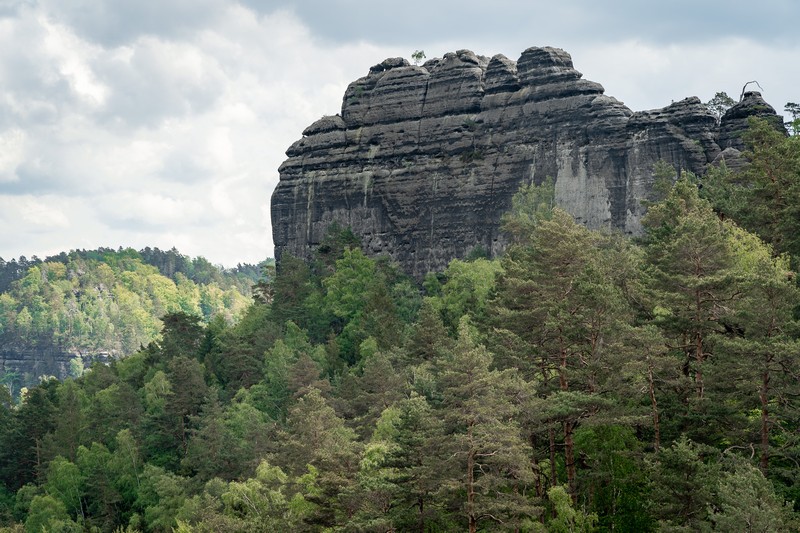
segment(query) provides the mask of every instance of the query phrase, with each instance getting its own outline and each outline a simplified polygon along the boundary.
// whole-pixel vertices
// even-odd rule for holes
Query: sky
[[[708,102],[718,90],[738,98],[746,81],[757,80],[767,101],[781,113],[786,102],[800,102],[800,39],[797,32],[800,4],[797,0],[662,0],[654,3],[637,0],[457,0],[386,2],[375,0],[0,0],[0,258],[46,256],[63,251],[103,247],[172,248],[231,268],[238,263],[256,263],[273,255],[269,203],[286,150],[316,118],[338,113],[346,86],[387,57],[409,57],[417,49],[431,58],[464,48],[489,57],[500,52],[515,60],[530,46],[555,46],[570,52],[576,69],[635,111],[657,108],[692,95]]]

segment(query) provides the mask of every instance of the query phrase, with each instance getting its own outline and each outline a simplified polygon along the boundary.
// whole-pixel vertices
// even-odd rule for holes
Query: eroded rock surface
[[[583,79],[566,51],[547,47],[527,49],[516,62],[500,54],[489,59],[464,49],[415,67],[402,58],[389,59],[371,68],[368,75],[350,84],[345,94],[340,115],[323,117],[305,130],[302,137],[287,150],[288,159],[280,166],[280,181],[272,197],[272,222],[276,259],[285,253],[308,258],[334,221],[361,236],[367,254],[388,254],[415,277],[443,269],[452,258],[463,257],[479,246],[494,256],[506,246],[498,225],[520,185],[554,177],[558,203],[582,223],[594,228],[614,228],[633,235],[641,232],[642,203],[653,185],[652,165],[661,158],[677,168],[700,173],[721,154],[720,136],[732,147],[749,114],[775,112],[754,92],[724,116],[721,126],[696,96],[660,109],[635,113],[605,92],[601,84]]]

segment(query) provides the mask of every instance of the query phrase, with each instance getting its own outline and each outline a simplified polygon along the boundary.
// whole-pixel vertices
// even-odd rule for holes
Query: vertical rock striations
[[[614,228],[634,235],[641,230],[642,203],[653,182],[652,167],[661,158],[677,167],[700,173],[721,154],[719,138],[735,139],[754,110],[775,114],[757,93],[750,93],[724,117],[721,127],[698,98],[689,98],[660,109],[635,113],[614,98],[605,95],[602,85],[583,79],[564,50],[547,47],[527,49],[515,63],[501,54],[488,59],[465,49],[415,67],[401,58],[388,59],[371,68],[368,75],[352,83],[346,90],[340,115],[323,117],[305,130],[302,137],[287,150],[288,159],[280,166],[280,181],[272,197],[272,222],[276,259],[286,252],[307,258],[333,222],[353,228],[370,254],[388,254],[416,277],[444,268],[449,261],[479,247],[494,255],[506,245],[499,229],[501,215],[510,208],[511,198],[522,183],[540,183],[550,176],[555,179],[557,202],[581,222],[595,228]]]

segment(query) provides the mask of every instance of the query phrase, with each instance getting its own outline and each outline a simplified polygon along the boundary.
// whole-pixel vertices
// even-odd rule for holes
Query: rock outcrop
[[[63,380],[69,376],[71,362],[79,357],[85,368],[89,368],[96,361],[107,365],[111,359],[109,352],[99,352],[88,354],[67,351],[53,346],[23,346],[0,343],[0,376],[16,397],[21,387],[28,387],[38,383],[42,378],[53,377]]]
[[[0,377],[7,381],[13,395],[18,395],[20,387],[31,386],[39,382],[40,377],[53,376],[62,379],[68,376],[70,361],[74,355],[58,349],[29,348],[9,345],[0,345]]]
[[[721,126],[696,96],[657,110],[634,112],[604,92],[602,85],[583,79],[566,51],[550,47],[527,49],[515,63],[501,54],[488,59],[465,49],[415,67],[402,58],[389,59],[371,68],[368,75],[352,83],[346,91],[340,115],[323,117],[305,130],[302,137],[287,150],[288,159],[280,166],[280,181],[272,197],[272,222],[276,259],[285,253],[308,258],[333,222],[349,227],[362,238],[367,254],[388,254],[416,278],[444,268],[452,258],[463,257],[478,246],[495,255],[506,245],[499,228],[501,215],[510,208],[511,198],[521,184],[542,182],[549,176],[555,179],[557,202],[581,222],[593,228],[614,228],[633,235],[641,232],[642,203],[653,185],[652,165],[661,158],[677,168],[700,173],[721,154],[720,137],[733,146],[742,127],[741,117],[770,108],[757,93],[751,93],[724,117]]]

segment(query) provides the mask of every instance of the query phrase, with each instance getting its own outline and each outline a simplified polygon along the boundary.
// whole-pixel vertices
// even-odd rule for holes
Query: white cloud
[[[80,99],[92,106],[102,106],[106,99],[108,92],[108,88],[97,80],[90,64],[100,53],[100,49],[79,39],[65,26],[49,21],[44,14],[38,14],[37,21],[43,29],[45,34],[43,42],[45,52],[55,64],[59,76],[67,80],[72,89]]]
[[[201,202],[194,199],[183,198],[159,193],[130,191],[130,190],[100,196],[96,198],[98,211],[102,220],[106,220],[110,227],[119,226],[130,229],[137,227],[154,227],[162,229],[167,229],[174,227],[198,225],[204,210]]]
[[[0,132],[0,182],[10,182],[19,180],[15,170],[23,160],[24,150],[24,145],[26,136],[25,132],[18,128],[14,128],[4,132]]]
[[[60,231],[70,229],[70,219],[64,209],[60,198],[52,196],[45,196],[41,197],[35,196],[12,196],[0,195],[0,212],[2,216],[0,222],[4,230],[15,224],[26,232],[41,233],[55,230]],[[6,239],[11,236],[6,234]]]

